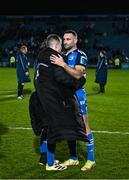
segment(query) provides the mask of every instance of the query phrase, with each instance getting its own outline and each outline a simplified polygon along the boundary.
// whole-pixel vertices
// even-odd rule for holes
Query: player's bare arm
[[[51,63],[55,64],[64,68],[67,73],[77,79],[79,79],[83,76],[85,72],[85,68],[84,67],[80,65],[76,65],[75,69],[71,68],[69,65],[68,66],[66,62],[64,62],[64,60],[62,56],[58,55],[59,56],[53,55],[50,57]]]

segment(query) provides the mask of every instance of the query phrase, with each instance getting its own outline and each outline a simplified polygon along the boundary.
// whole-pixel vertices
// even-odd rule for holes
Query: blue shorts
[[[81,111],[83,116],[87,115],[87,107],[86,94],[85,90],[83,88],[76,91],[76,97],[79,103]]]

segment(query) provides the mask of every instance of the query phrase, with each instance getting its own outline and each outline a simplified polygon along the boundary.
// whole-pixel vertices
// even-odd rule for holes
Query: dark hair
[[[74,37],[75,35],[76,39],[78,37],[76,31],[69,29],[71,30],[67,30],[63,33],[65,34],[69,33],[73,34]]]
[[[53,41],[57,41],[60,42],[61,40],[60,36],[59,36],[56,34],[51,34],[47,36],[46,41],[46,47],[50,47],[53,42]]]

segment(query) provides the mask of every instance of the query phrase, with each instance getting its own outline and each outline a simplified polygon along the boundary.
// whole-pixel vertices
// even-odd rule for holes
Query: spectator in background
[[[107,75],[108,65],[107,60],[106,51],[102,49],[102,51],[101,49],[99,53],[98,60],[96,70],[96,77],[95,82],[99,84],[100,88],[99,94],[100,93],[104,93],[105,91],[105,86],[107,82]]]
[[[27,51],[27,47],[26,45],[22,45],[20,48],[20,50],[17,54],[16,61],[16,67],[17,77],[18,83],[17,92],[18,90],[17,95],[17,99],[23,100],[22,99],[24,98],[23,93],[24,82],[25,83],[29,82],[31,81],[29,73],[28,60],[27,55],[26,57]]]

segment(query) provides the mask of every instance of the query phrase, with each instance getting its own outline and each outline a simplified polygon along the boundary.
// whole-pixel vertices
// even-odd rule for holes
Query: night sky
[[[17,0],[16,2],[13,0],[4,0],[3,2],[1,1],[0,11],[0,15],[54,15],[52,14],[61,15],[59,14],[71,15],[82,14],[80,15],[87,14],[129,14],[129,9],[128,0],[113,0],[78,0],[80,1],[74,0],[27,0]]]

